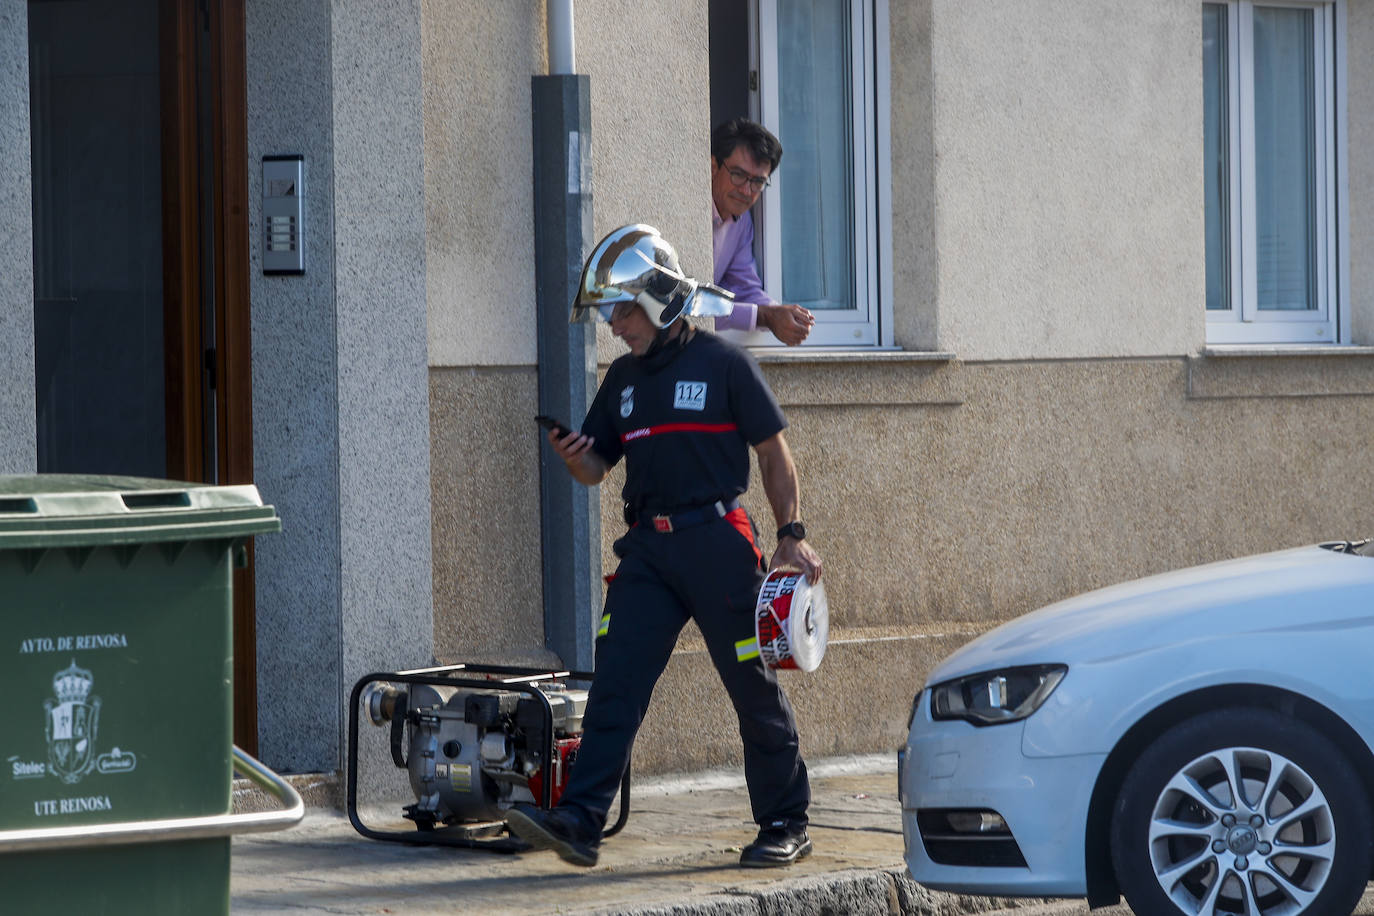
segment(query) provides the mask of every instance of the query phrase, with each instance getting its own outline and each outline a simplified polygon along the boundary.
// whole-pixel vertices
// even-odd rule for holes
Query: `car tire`
[[[1152,741],[1128,771],[1113,808],[1110,831],[1111,856],[1119,887],[1134,912],[1156,916],[1178,913],[1201,916],[1239,912],[1255,916],[1312,916],[1352,912],[1370,876],[1372,831],[1369,797],[1352,763],[1330,738],[1309,724],[1264,708],[1234,708],[1205,713],[1174,726]]]

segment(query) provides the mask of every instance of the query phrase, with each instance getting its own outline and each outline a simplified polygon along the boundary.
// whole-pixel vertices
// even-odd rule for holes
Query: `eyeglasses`
[[[735,187],[741,187],[747,184],[754,193],[758,193],[769,186],[771,182],[768,177],[760,177],[751,175],[743,170],[735,167],[726,167],[731,181]]]

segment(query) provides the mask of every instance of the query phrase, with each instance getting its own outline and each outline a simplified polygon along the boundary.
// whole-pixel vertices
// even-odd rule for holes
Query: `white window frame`
[[[888,0],[849,0],[853,40],[852,61],[855,210],[856,311],[815,310],[816,323],[804,346],[892,348],[892,257],[890,198],[890,77]],[[750,0],[751,46],[750,70],[759,75],[750,90],[751,116],[777,134],[778,130],[778,104],[777,9],[788,0]],[[782,299],[781,206],[782,176],[779,170],[755,210],[756,252],[761,282],[771,294]],[[750,333],[737,332],[731,336],[747,346],[783,346],[771,333],[761,329]]]
[[[1227,107],[1229,198],[1230,309],[1206,309],[1206,339],[1209,344],[1315,344],[1349,342],[1350,330],[1348,281],[1348,189],[1345,147],[1336,140],[1347,136],[1345,93],[1345,0],[1227,0]],[[1258,6],[1313,9],[1315,142],[1317,309],[1301,311],[1258,309],[1257,248],[1253,45],[1254,8]]]

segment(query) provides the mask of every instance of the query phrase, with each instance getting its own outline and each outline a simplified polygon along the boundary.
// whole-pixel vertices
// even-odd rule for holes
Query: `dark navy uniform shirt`
[[[786,420],[753,357],[740,348],[700,329],[666,364],[626,354],[612,363],[580,431],[594,438],[594,451],[612,467],[624,456],[627,474],[622,496],[636,511],[667,512],[734,498],[747,489],[750,468],[749,447],[771,438],[786,427]]]

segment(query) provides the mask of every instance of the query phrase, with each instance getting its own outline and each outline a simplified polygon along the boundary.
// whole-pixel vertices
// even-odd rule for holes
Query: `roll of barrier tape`
[[[824,656],[828,640],[828,605],[823,586],[819,583],[812,585],[803,574],[792,570],[774,570],[768,574],[760,590],[755,613],[757,642],[761,660],[770,668],[815,671]]]

